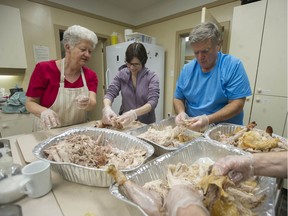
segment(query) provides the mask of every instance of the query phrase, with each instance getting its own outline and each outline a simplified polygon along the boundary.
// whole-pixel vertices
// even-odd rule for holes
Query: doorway
[[[107,37],[103,35],[99,34],[96,33],[96,34],[98,38],[98,42],[95,48],[92,53],[92,57],[86,65],[89,68],[96,72],[98,79],[98,86],[96,99],[97,103],[96,108],[91,111],[88,112],[88,119],[89,121],[98,120],[102,118],[103,99],[105,92],[105,77],[104,73],[106,65],[106,63],[105,65],[106,59],[104,51],[106,47],[108,38],[108,35]],[[55,25],[55,33],[56,41],[59,41],[56,46],[57,56],[58,59],[62,58],[65,56],[65,52],[64,47],[62,42],[63,38],[63,34],[67,27]]]

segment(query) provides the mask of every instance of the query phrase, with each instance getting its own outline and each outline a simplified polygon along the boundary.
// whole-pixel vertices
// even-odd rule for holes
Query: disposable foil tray
[[[164,127],[170,126],[174,127],[176,126],[174,117],[170,117],[172,118],[164,119],[162,120],[157,123],[155,123],[148,125],[132,130],[129,131],[128,134],[139,138],[138,135],[145,133],[149,128],[153,128],[160,131],[164,129],[166,128]],[[189,141],[185,142],[182,143],[184,144],[178,147],[166,147],[150,140],[142,138],[139,139],[141,139],[147,142],[153,146],[155,150],[154,153],[155,156],[157,156],[174,151],[184,146],[188,143],[192,141],[193,139]],[[187,129],[184,132],[184,134],[189,136],[197,138],[203,135],[200,133]]]
[[[57,143],[62,140],[71,135],[75,135],[80,134],[87,135],[95,139],[101,135],[103,139],[109,141],[104,143],[109,143],[111,146],[125,151],[133,147],[140,149],[145,149],[147,152],[143,162],[137,166],[132,168],[126,169],[121,169],[125,174],[136,169],[144,163],[149,157],[153,155],[155,149],[151,145],[141,140],[129,135],[120,132],[107,129],[86,127],[81,127],[77,128],[70,129],[58,135],[52,137],[38,144],[33,150],[33,154],[38,158],[42,160],[50,162],[52,169],[58,173],[65,179],[69,181],[90,186],[107,187],[112,184],[113,180],[106,172],[106,168],[92,168],[79,165],[71,163],[61,162],[57,162],[46,159],[43,151],[50,146]]]
[[[200,137],[191,142],[184,147],[173,152],[167,153],[152,160],[146,163],[141,166],[136,170],[125,176],[129,179],[142,186],[146,183],[152,181],[159,179],[164,179],[167,174],[167,169],[169,164],[186,163],[188,166],[191,165],[201,158],[207,158],[216,161],[221,158],[228,155],[245,155],[250,153],[241,150],[227,145],[223,145],[215,141]],[[266,198],[263,203],[253,210],[258,215],[265,216],[269,216],[274,215],[274,194],[276,187],[276,179],[268,177],[260,177],[260,181],[259,184],[260,188],[257,194],[266,193]],[[115,182],[110,186],[109,190],[111,194],[120,200],[126,203],[131,215],[141,215],[147,216],[147,215],[142,208],[130,200],[126,195],[118,186]]]
[[[231,134],[238,128],[244,129],[247,126],[233,124],[223,123],[221,124],[219,124],[209,129],[204,133],[204,137],[208,139],[218,141],[220,142],[220,135],[223,134]],[[281,141],[282,142],[287,144],[287,139],[276,134],[272,134],[272,137],[277,138],[279,138]],[[260,129],[255,128],[252,130],[256,130],[261,131]]]

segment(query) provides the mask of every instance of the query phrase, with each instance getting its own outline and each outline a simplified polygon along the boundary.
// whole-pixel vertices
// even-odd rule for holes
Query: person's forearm
[[[44,107],[33,101],[26,101],[26,104],[25,105],[27,110],[31,113],[40,118],[41,114],[41,112],[42,112],[48,108]]]
[[[136,109],[135,110],[135,111],[138,117],[139,116],[143,115],[151,111],[152,108],[150,104],[148,103],[144,105],[143,106]]]
[[[111,100],[107,98],[106,97],[103,101],[103,103],[104,107],[109,106],[113,105],[112,104]]]
[[[243,109],[245,102],[245,98],[241,99],[233,100],[221,109],[218,111],[210,115],[208,115],[209,121],[210,124],[219,122],[224,121],[231,118],[240,113]]]
[[[254,174],[258,176],[268,176],[280,178],[287,178],[287,151],[282,151],[284,152],[277,152],[261,153],[257,153],[253,154],[253,158],[254,160],[253,164],[254,170]]]
[[[173,101],[173,103],[176,114],[178,114],[182,112],[185,112],[185,109],[184,102],[181,100],[174,98]]]

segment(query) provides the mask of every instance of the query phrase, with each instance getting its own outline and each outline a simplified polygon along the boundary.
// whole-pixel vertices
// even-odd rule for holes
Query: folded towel
[[[5,105],[2,106],[2,112],[5,113],[22,113],[26,114],[29,113],[26,109],[25,104],[26,100],[26,96],[24,92],[15,92],[7,101]]]

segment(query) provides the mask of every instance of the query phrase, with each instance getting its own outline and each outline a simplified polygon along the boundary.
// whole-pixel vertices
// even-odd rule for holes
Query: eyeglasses
[[[194,53],[196,56],[200,54],[200,53],[204,55],[208,53],[209,52],[211,48],[205,48],[207,49],[196,51],[194,51]]]
[[[141,65],[141,63],[127,63],[126,61],[126,65],[129,67],[133,66],[134,67],[140,67]]]

